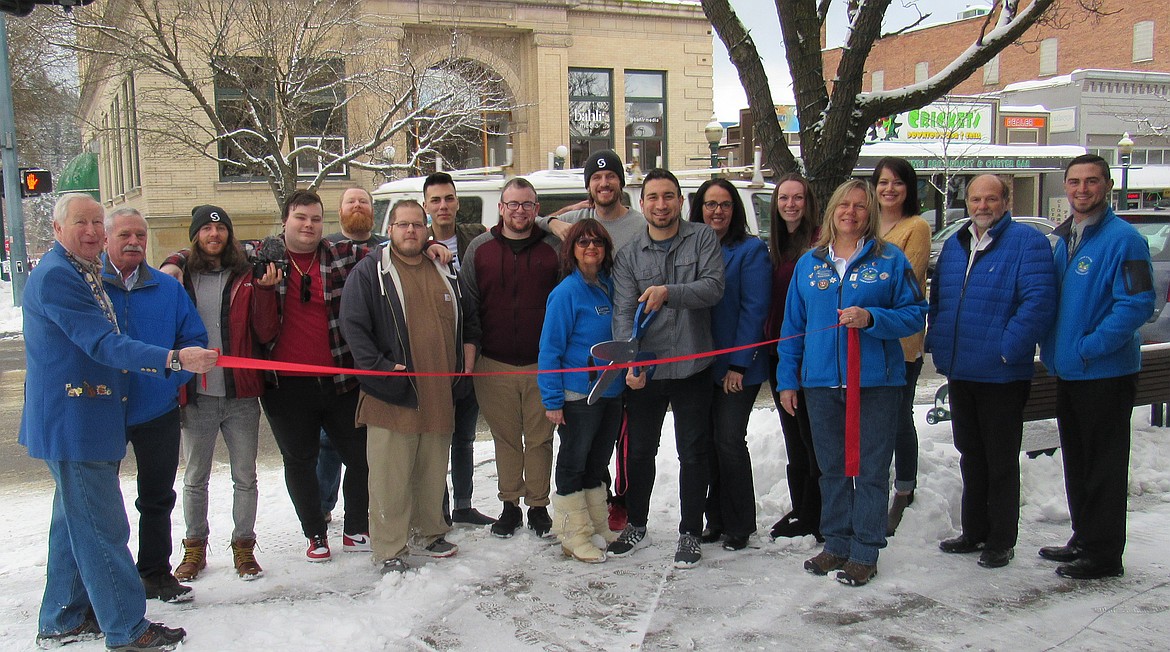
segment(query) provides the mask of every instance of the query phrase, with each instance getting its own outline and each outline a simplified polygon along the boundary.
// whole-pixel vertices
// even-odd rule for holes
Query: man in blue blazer
[[[185,631],[145,620],[145,593],[128,548],[129,528],[118,481],[118,466],[125,453],[126,404],[129,372],[162,378],[181,371],[205,372],[214,366],[218,353],[197,347],[174,350],[139,342],[121,333],[101,280],[100,257],[105,240],[103,207],[86,194],[72,193],[62,196],[55,205],[53,224],[56,243],[30,275],[24,296],[26,365],[25,402],[19,438],[32,457],[44,460],[56,484],[49,535],[46,587],[39,617],[38,646],[47,647],[105,636],[108,649],[171,649],[185,638]]]

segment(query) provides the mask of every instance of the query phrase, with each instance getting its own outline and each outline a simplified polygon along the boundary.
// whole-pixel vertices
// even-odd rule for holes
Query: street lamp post
[[[713,171],[712,178],[716,178],[719,176],[715,172],[719,166],[719,147],[724,135],[724,127],[713,117],[712,121],[705,126],[704,133],[710,149],[710,166]]]
[[[564,170],[566,160],[569,154],[568,148],[564,145],[558,145],[554,151],[554,163],[553,168],[556,170]]]
[[[1120,163],[1122,170],[1122,177],[1119,206],[1119,210],[1123,210],[1128,208],[1128,174],[1131,166],[1133,149],[1135,144],[1127,131],[1117,143],[1118,150],[1120,155]]]

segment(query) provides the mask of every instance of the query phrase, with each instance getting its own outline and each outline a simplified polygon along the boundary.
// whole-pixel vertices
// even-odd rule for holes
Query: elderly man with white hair
[[[103,207],[86,194],[73,193],[62,196],[55,205],[53,226],[56,242],[30,275],[24,294],[24,333],[27,364],[24,407],[19,438],[32,457],[44,460],[55,482],[46,569],[46,587],[39,616],[37,645],[49,647],[105,636],[108,650],[173,649],[187,634],[180,628],[169,628],[145,619],[145,593],[128,549],[129,529],[118,480],[118,468],[126,449],[126,407],[130,373],[162,379],[181,371],[203,373],[214,367],[218,353],[198,347],[178,349],[136,341],[120,330],[112,303],[101,282],[100,257],[105,240]]]

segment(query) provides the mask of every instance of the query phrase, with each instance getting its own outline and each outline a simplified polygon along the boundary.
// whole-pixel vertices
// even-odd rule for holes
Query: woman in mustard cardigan
[[[927,265],[929,259],[931,230],[929,224],[919,216],[918,184],[916,173],[907,160],[897,157],[884,157],[875,167],[871,180],[877,192],[881,212],[879,229],[883,240],[898,247],[910,262],[921,290],[925,294]],[[918,443],[913,414],[913,405],[917,380],[923,365],[924,330],[900,340],[906,365],[906,385],[900,406],[894,455],[895,477],[895,495],[888,517],[887,536],[892,536],[902,518],[903,510],[913,502],[917,473]]]

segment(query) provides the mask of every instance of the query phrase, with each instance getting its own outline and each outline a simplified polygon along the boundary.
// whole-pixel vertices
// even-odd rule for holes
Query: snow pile
[[[212,479],[212,548],[207,571],[195,582],[196,600],[181,606],[149,601],[150,617],[189,630],[184,650],[459,649],[491,650],[696,649],[1045,649],[1064,645],[1076,649],[1160,649],[1170,637],[1168,570],[1162,547],[1170,522],[1170,430],[1148,427],[1148,411],[1135,409],[1126,577],[1116,580],[1076,583],[1055,576],[1052,564],[1036,557],[1038,546],[1062,543],[1069,534],[1060,455],[1022,460],[1023,502],[1018,557],[1006,568],[993,571],[978,568],[972,555],[943,555],[936,542],[957,532],[961,483],[948,423],[927,426],[922,418],[928,406],[919,406],[920,479],[915,502],[880,559],[878,578],[867,587],[854,589],[804,572],[800,565],[819,548],[812,538],[770,541],[766,531],[789,508],[783,442],[774,410],[754,411],[748,437],[754,462],[760,535],[746,551],[732,553],[708,544],[701,566],[687,571],[670,567],[677,535],[678,475],[670,416],[664,430],[649,526],[652,545],[628,558],[591,566],[562,558],[559,546],[536,538],[527,529],[509,541],[493,538],[486,530],[456,529],[448,538],[462,546],[458,555],[445,561],[411,557],[417,568],[402,576],[380,577],[367,555],[340,553],[340,518],[329,531],[336,558],[326,565],[304,562],[304,544],[276,462],[262,468],[258,558],[267,575],[251,583],[235,578],[227,539],[231,530],[230,483],[226,466],[219,464]],[[43,585],[51,483],[44,482],[0,490],[10,530],[0,557],[0,652],[31,647]],[[476,506],[494,514],[497,509],[491,443],[477,443]],[[122,485],[132,516],[133,482],[128,477]],[[174,516],[176,545],[183,531],[180,505]],[[96,642],[70,646],[80,652],[104,649]],[[1056,430],[1052,421],[1029,424],[1027,429]]]
[[[13,301],[12,282],[0,280],[0,336],[21,333],[23,329],[23,316],[21,308],[15,307]]]

